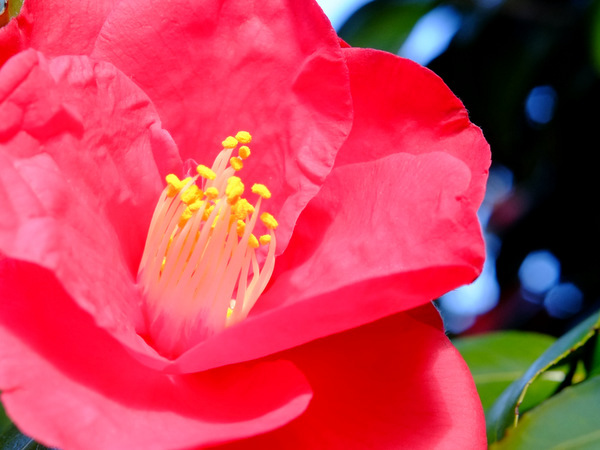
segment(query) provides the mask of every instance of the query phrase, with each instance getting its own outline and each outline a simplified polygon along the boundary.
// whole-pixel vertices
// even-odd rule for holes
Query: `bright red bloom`
[[[475,212],[483,196],[489,161],[489,147],[461,104],[435,74],[409,61],[374,50],[344,48],[315,2],[184,1],[130,0],[93,2],[45,0],[26,0],[22,13],[0,31],[0,183],[0,381],[1,399],[13,421],[26,433],[48,445],[64,448],[175,448],[225,443],[246,448],[398,448],[485,448],[483,413],[468,369],[447,338],[430,300],[477,277],[483,263],[483,245]],[[143,313],[146,300],[137,275],[152,214],[169,172],[182,176],[187,158],[210,165],[224,137],[241,129],[253,133],[252,156],[242,171],[245,184],[265,182],[273,194],[268,207],[278,221],[276,267],[269,284],[246,319],[173,354],[156,351]]]

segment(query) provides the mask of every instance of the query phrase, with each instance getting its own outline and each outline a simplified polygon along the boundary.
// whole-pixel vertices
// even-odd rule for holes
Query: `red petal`
[[[20,51],[24,45],[22,37],[17,20],[12,20],[5,26],[0,28],[0,68],[6,60]]]
[[[135,80],[155,103],[166,127],[177,142],[183,158],[192,158],[199,162],[211,163],[219,150],[221,139],[239,130],[247,130],[254,136],[252,157],[245,165],[242,175],[249,186],[256,182],[267,184],[274,196],[265,206],[279,220],[277,239],[278,253],[285,248],[298,214],[315,194],[331,169],[336,153],[348,134],[351,124],[351,106],[347,71],[336,35],[329,22],[315,2],[298,2],[279,0],[264,2],[232,1],[170,2],[167,6],[163,0],[139,0],[120,3],[105,24],[92,56],[110,61]]]
[[[445,152],[463,161],[471,170],[471,180],[469,189],[465,194],[476,208],[483,198],[490,160],[489,146],[483,137],[480,129],[468,121],[468,114],[463,105],[438,76],[429,70],[411,61],[380,51],[368,49],[346,48],[343,50],[350,72],[355,118],[351,134],[336,158],[336,167],[352,163],[368,161],[398,152],[417,154],[440,151]]]
[[[399,448],[422,449],[486,449],[485,424],[482,408],[470,372],[459,354],[449,342],[441,328],[433,327],[411,317],[405,312],[353,330],[321,339],[281,354],[296,364],[307,377],[314,391],[314,397],[306,412],[288,425],[269,433],[222,448],[351,449],[392,449]],[[438,315],[430,305],[421,315]]]
[[[489,147],[478,128],[469,123],[465,109],[436,75],[414,63],[380,52],[348,49],[349,55],[371,61],[374,66],[369,70],[350,62],[357,114],[351,136],[341,150],[336,165],[319,194],[302,213],[286,253],[278,258],[272,284],[259,300],[247,320],[193,349],[176,363],[177,370],[196,370],[262,356],[418,306],[476,278],[483,264],[484,248],[476,212],[483,193],[489,161]],[[379,72],[395,68],[398,76],[404,66],[408,75],[397,82],[379,80]],[[397,91],[406,93],[406,102],[399,102]],[[381,88],[370,96],[367,86]],[[418,103],[419,93],[425,105]]]
[[[259,316],[262,312],[291,321],[286,323],[297,332],[297,340],[302,335],[317,337],[358,325],[425,303],[460,285],[473,281],[482,268],[485,253],[476,211],[482,199],[489,163],[489,147],[478,128],[471,124],[462,105],[437,76],[416,64],[385,53],[368,50],[346,49],[354,97],[355,119],[351,135],[338,154],[336,166],[319,194],[302,213],[286,253],[278,259],[273,284],[258,302],[251,315]],[[292,305],[294,313],[289,319],[282,309]],[[362,293],[369,290],[386,293],[379,296]]]
[[[466,195],[472,173],[464,163],[446,153],[427,153],[416,155],[399,152],[373,162],[348,165],[335,169],[320,193],[306,209],[298,222],[293,239],[285,255],[279,259],[278,277],[256,311],[264,309],[285,291],[289,301],[294,297],[307,298],[340,289],[347,285],[403,273],[412,273],[410,285],[398,293],[399,299],[398,310],[407,309],[416,305],[401,301],[405,292],[421,291],[421,300],[417,303],[424,303],[459,285],[472,281],[480,271],[484,256],[483,245],[474,206]],[[423,279],[419,272],[434,270]],[[461,277],[457,277],[457,268],[463,268]]]
[[[110,448],[142,448],[146,449],[187,448],[197,445],[207,445],[258,434],[279,427],[302,413],[310,401],[311,391],[303,376],[291,363],[284,361],[263,362],[231,366],[200,374],[184,375],[170,375],[154,371],[139,363],[109,334],[96,326],[93,319],[76,305],[49,272],[32,264],[5,260],[0,262],[0,361],[0,389],[7,412],[23,432],[47,445],[63,448],[103,449]]]
[[[135,279],[151,215],[163,184],[162,176],[180,163],[174,143],[163,129],[148,99],[136,86],[110,64],[90,62],[86,57],[62,57],[49,61],[40,54],[30,50],[13,57],[0,69],[0,109],[3,120],[0,136],[0,252],[9,257],[38,264],[52,271],[81,307],[93,314],[97,322],[134,347],[148,350],[134,330],[142,321]]]
[[[113,7],[119,0],[26,0],[19,15],[10,22],[6,30],[0,28],[0,65],[10,57],[23,48],[33,47],[50,56],[69,54],[89,54],[104,22]],[[6,43],[11,43],[7,48]]]

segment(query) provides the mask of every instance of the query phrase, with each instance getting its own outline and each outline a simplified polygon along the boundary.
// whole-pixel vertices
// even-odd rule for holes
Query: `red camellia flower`
[[[383,52],[342,45],[315,1],[166,0],[26,0],[20,14],[0,30],[0,391],[6,412],[22,431],[45,444],[66,449],[144,448],[157,449],[219,445],[247,448],[486,448],[483,413],[469,371],[446,337],[432,299],[477,277],[483,262],[483,244],[475,212],[482,199],[490,155],[480,130],[469,122],[465,108],[436,75],[410,61]]]

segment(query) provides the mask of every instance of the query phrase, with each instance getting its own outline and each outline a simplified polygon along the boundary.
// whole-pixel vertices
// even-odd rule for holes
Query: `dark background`
[[[469,290],[458,290],[439,304],[451,334],[469,334],[501,329],[530,330],[559,335],[600,306],[600,256],[597,155],[600,151],[598,136],[600,128],[600,1],[572,0],[481,0],[477,1],[375,0],[361,7],[338,28],[339,35],[351,45],[378,48],[419,60],[443,78],[468,109],[472,121],[481,127],[491,146],[493,162],[486,200],[480,212],[488,246],[488,263],[482,280]],[[407,39],[414,42],[445,41],[450,43],[427,56],[409,48]]]

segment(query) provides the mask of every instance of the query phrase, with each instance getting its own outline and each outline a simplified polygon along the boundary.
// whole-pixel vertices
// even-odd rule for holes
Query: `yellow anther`
[[[219,195],[218,189],[215,187],[210,187],[206,189],[205,194],[208,199],[212,200],[216,199]]]
[[[193,215],[193,212],[189,209],[191,208],[187,207],[182,214],[179,221],[179,224],[178,224],[180,228],[183,228],[184,226],[187,222]]]
[[[204,203],[200,198],[197,198],[193,203],[188,206],[189,210],[193,212],[200,210]]]
[[[252,138],[250,134],[251,133],[249,133],[245,131],[239,131],[236,135],[235,137],[240,143],[245,144],[250,143]]]
[[[269,190],[265,185],[261,184],[254,184],[251,189],[253,193],[254,193],[265,199],[267,199],[271,198],[271,194]]]
[[[174,197],[183,188],[184,184],[176,175],[172,174],[168,174],[166,177],[166,181],[168,185],[167,196],[172,197]]]
[[[245,146],[241,146],[238,150],[238,154],[241,159],[246,159],[250,156],[251,152],[248,146],[243,145]]]
[[[206,166],[202,165],[198,165],[197,168],[197,172],[201,177],[206,179],[213,180],[216,178],[216,173]]]
[[[249,214],[254,212],[255,209],[253,205],[249,203],[246,199],[242,198],[232,206],[232,214],[236,219],[243,220],[247,218]]]
[[[209,205],[204,211],[202,219],[203,221],[207,221],[209,217],[214,209],[214,205]]]
[[[223,148],[230,149],[231,149],[235,148],[238,144],[238,140],[235,138],[231,136],[228,136],[223,142],[222,140],[222,144]]]
[[[248,239],[248,244],[250,247],[255,249],[259,247],[260,245],[258,240],[254,234],[250,234],[249,241]]]
[[[165,178],[167,183],[170,185],[172,185],[176,186],[181,184],[181,182],[178,177],[174,174],[168,174]]]
[[[225,193],[228,199],[228,203],[232,205],[236,203],[240,198],[244,191],[244,185],[239,177],[235,176],[228,177]]]
[[[262,235],[261,237],[260,235],[259,241],[261,245],[265,245],[271,242],[271,236],[269,235]]]
[[[195,202],[198,198],[202,196],[202,192],[198,187],[197,185],[193,184],[187,188],[181,195],[181,200],[185,203],[189,205]]]
[[[237,157],[232,157],[229,162],[230,162],[231,167],[236,171],[238,171],[242,169],[243,167],[243,163],[241,159]]]
[[[236,229],[236,231],[239,237],[242,237],[244,233],[246,225],[246,223],[242,220],[237,220]]]
[[[265,212],[261,214],[260,218],[264,225],[269,229],[275,230],[274,229],[278,227],[278,223],[272,215],[266,212]]]

